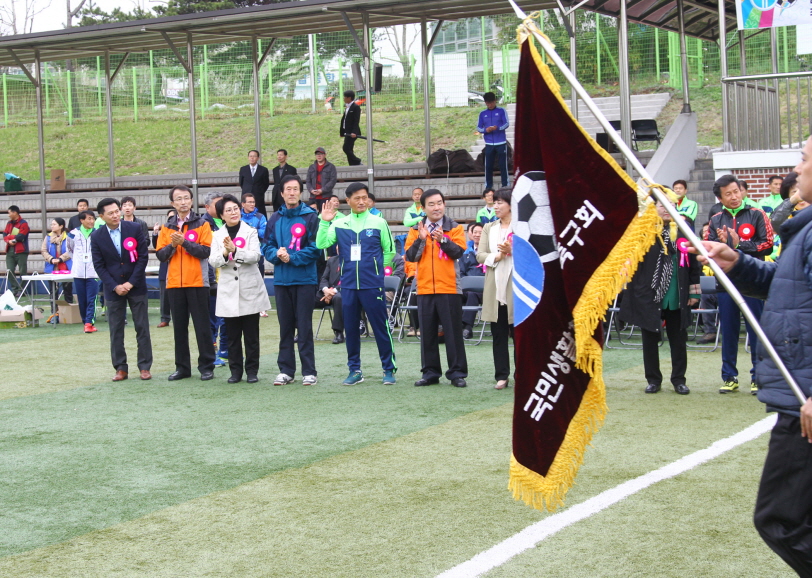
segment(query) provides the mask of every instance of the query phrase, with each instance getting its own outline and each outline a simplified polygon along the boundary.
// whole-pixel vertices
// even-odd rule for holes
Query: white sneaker
[[[273,385],[278,386],[284,385],[293,382],[295,378],[283,373],[281,373],[276,376]]]
[[[305,386],[314,385],[317,383],[317,377],[312,375],[308,375],[310,376],[304,376],[302,380],[302,384]]]

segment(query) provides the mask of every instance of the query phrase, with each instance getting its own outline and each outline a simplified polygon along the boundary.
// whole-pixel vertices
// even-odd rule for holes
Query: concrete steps
[[[713,169],[713,159],[696,159],[694,168],[691,172],[688,182],[688,190],[687,197],[697,202],[699,205],[695,227],[696,233],[701,233],[701,227],[708,219],[708,215],[710,208],[718,201],[712,191],[713,185],[715,181],[715,173]]]
[[[632,120],[651,119],[656,119],[670,99],[670,93],[658,93],[654,94],[636,95],[631,96]],[[593,99],[608,120],[620,120],[620,97],[602,97]],[[604,131],[595,117],[582,102],[579,102],[578,118],[580,123],[591,136]],[[512,145],[514,141],[516,104],[507,104],[506,108],[510,121],[510,126],[506,132],[507,139]],[[484,147],[484,141],[481,137],[471,148],[471,154],[476,158]],[[570,106],[569,100],[564,100],[568,107]],[[665,128],[661,126],[661,132]]]

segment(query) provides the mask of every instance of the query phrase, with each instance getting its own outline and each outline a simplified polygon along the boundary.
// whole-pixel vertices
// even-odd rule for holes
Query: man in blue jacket
[[[809,513],[812,507],[812,399],[812,342],[809,337],[812,333],[812,209],[806,208],[779,228],[782,241],[782,253],[777,263],[765,261],[722,243],[703,243],[711,256],[745,295],[766,300],[761,318],[762,328],[783,362],[807,397],[805,404],[800,403],[761,343],[758,347],[757,381],[759,385],[758,398],[771,411],[778,412],[778,419],[772,431],[755,507],[754,523],[764,541],[800,576],[812,576],[812,526],[809,522]],[[798,175],[799,192],[803,200],[812,201],[812,139],[808,139],[804,148],[802,160],[794,170]],[[701,262],[708,262],[704,257],[698,257]]]
[[[266,229],[263,253],[266,259],[274,265],[274,280],[276,307],[280,329],[278,363],[280,373],[274,381],[274,385],[284,385],[294,381],[296,366],[294,347],[294,331],[298,337],[299,356],[302,367],[303,385],[315,385],[317,381],[312,320],[318,281],[316,264],[319,252],[316,246],[316,237],[319,225],[318,214],[301,201],[302,183],[298,176],[288,175],[281,182],[284,205],[272,215]]]
[[[509,180],[507,156],[507,145],[506,130],[509,126],[509,118],[506,110],[497,106],[496,95],[492,91],[484,94],[484,99],[487,109],[480,112],[477,131],[482,134],[485,142],[485,186],[487,190],[493,187],[493,175],[494,163],[496,160],[501,176],[501,184],[503,188],[509,186]]]
[[[97,210],[105,225],[95,230],[91,235],[91,249],[94,268],[103,285],[105,301],[107,305],[110,334],[112,363],[116,371],[113,381],[121,381],[128,378],[128,367],[126,351],[124,345],[124,329],[127,304],[131,310],[136,333],[137,347],[137,363],[142,381],[151,379],[150,371],[153,359],[149,326],[147,290],[145,271],[149,255],[147,238],[140,223],[121,220],[120,203],[116,199],[106,198],[98,203]]]

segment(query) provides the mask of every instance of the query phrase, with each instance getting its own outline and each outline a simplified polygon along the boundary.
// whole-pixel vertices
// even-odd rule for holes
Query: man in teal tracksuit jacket
[[[349,373],[344,385],[352,385],[364,381],[360,357],[360,331],[361,309],[363,309],[374,332],[384,373],[383,384],[394,384],[397,369],[390,329],[388,323],[384,286],[385,266],[391,266],[395,251],[395,245],[387,223],[384,219],[369,212],[369,197],[366,184],[360,183],[351,183],[346,190],[347,201],[352,210],[349,215],[337,218],[335,209],[327,204],[322,208],[316,244],[319,249],[325,249],[337,244],[342,270],[340,283],[344,314]]]
[[[274,385],[284,385],[293,381],[296,369],[294,346],[294,331],[298,337],[299,356],[302,367],[303,385],[315,385],[317,381],[315,362],[312,320],[318,281],[316,264],[319,252],[315,244],[318,221],[317,213],[301,201],[302,184],[297,176],[289,175],[281,182],[284,205],[272,215],[266,227],[263,251],[265,258],[274,265],[274,288],[280,329],[278,363],[280,373],[274,381]],[[305,228],[301,237],[294,238],[292,228],[297,225]]]

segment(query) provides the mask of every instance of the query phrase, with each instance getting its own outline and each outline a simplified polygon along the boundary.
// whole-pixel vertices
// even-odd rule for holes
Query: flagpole
[[[707,250],[664,193],[656,187],[649,187],[650,192],[666,209],[678,227],[699,253],[708,259],[708,263],[720,283],[737,305],[785,379],[802,405],[806,402],[807,398],[777,353],[741,294],[717,263],[709,257]],[[540,44],[543,49],[604,129],[609,137],[614,141],[619,150],[642,178],[650,183],[654,182],[646,170],[631,150],[613,128],[590,96],[557,53],[552,43],[537,28],[531,19],[528,23],[528,18],[513,0],[509,0],[517,15]]]

